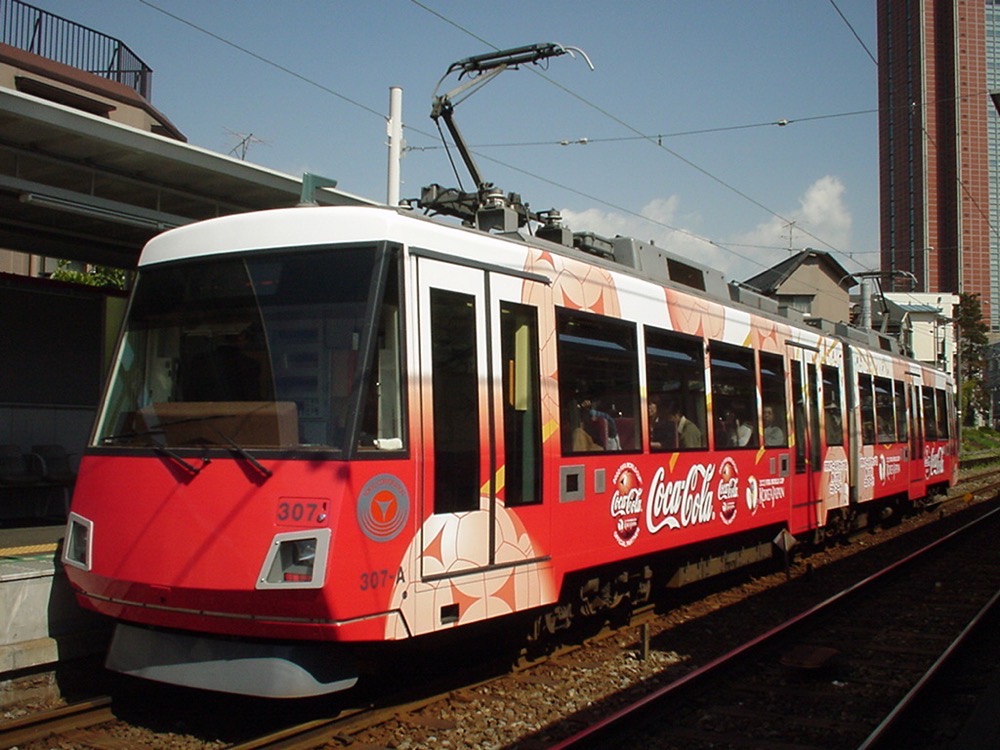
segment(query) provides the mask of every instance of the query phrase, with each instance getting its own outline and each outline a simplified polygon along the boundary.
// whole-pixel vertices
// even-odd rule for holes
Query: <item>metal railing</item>
[[[153,71],[121,41],[89,28],[18,0],[0,0],[0,42],[75,68],[127,85],[149,101]]]

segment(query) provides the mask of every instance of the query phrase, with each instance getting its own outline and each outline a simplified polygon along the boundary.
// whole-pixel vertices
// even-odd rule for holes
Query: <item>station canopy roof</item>
[[[44,100],[9,89],[0,89],[0,247],[27,253],[124,268],[135,268],[142,245],[157,233],[171,227],[221,215],[296,205],[301,199],[302,179],[284,174]],[[374,202],[330,188],[318,189],[313,199],[321,205],[370,204]]]

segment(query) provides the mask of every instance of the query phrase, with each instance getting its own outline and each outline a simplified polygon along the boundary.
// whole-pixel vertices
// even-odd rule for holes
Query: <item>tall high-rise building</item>
[[[988,78],[997,75],[1000,13],[1000,0],[878,0],[880,185],[881,207],[881,267],[894,275],[884,282],[885,290],[979,293],[985,319],[993,330],[1000,330],[1000,245],[995,207],[1000,205],[1000,123],[989,95]],[[915,276],[915,287],[911,282],[901,271]]]

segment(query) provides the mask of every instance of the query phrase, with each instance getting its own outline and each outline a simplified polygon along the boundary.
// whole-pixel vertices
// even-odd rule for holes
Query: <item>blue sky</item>
[[[35,5],[120,39],[153,68],[152,103],[197,146],[224,153],[237,150],[242,137],[250,136],[246,160],[293,175],[307,171],[338,179],[341,190],[379,200],[386,199],[386,125],[390,86],[401,86],[407,150],[402,166],[402,197],[417,197],[424,184],[459,185],[429,114],[435,86],[452,62],[478,53],[539,42],[556,42],[584,50],[596,69],[566,55],[552,60],[544,71],[532,66],[503,74],[456,107],[456,121],[475,152],[482,175],[505,191],[519,192],[535,211],[557,207],[575,230],[628,234],[674,249],[743,280],[806,246],[832,250],[849,271],[878,265],[877,67],[866,49],[876,55],[875,3],[871,0],[602,0],[506,0],[502,3],[414,0],[32,0]],[[469,190],[471,180],[460,166],[462,185]]]

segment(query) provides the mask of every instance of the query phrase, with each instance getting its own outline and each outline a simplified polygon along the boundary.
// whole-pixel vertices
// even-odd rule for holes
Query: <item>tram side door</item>
[[[476,267],[459,265],[418,255],[417,265],[420,407],[420,500],[425,534],[421,542],[421,574],[425,580],[449,577],[491,567],[536,561],[530,553],[518,560],[505,559],[504,547],[530,523],[534,534],[548,532],[538,528],[541,518],[541,427],[538,367],[538,317],[536,309],[518,302],[524,280]]]
[[[908,439],[909,491],[908,496],[911,501],[925,496],[927,484],[925,461],[924,426],[923,427],[921,390],[919,384],[923,377],[918,373],[907,373],[906,387],[908,404]]]
[[[818,367],[815,363],[816,353],[812,348],[798,345],[789,345],[792,405],[790,418],[794,444],[793,459],[791,511],[792,533],[797,534],[816,530],[825,519],[821,518],[821,494],[819,485],[822,475],[819,411]]]

